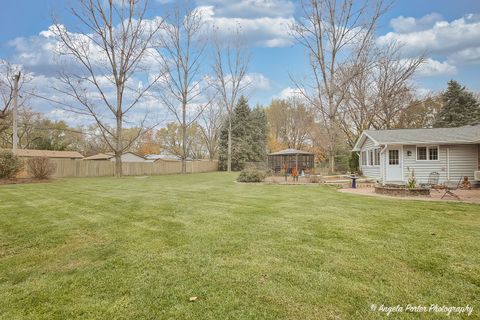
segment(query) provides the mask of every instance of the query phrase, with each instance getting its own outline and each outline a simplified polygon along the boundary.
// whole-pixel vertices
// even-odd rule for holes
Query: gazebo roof
[[[268,154],[269,156],[282,155],[313,155],[315,154],[310,152],[294,149],[287,149]]]

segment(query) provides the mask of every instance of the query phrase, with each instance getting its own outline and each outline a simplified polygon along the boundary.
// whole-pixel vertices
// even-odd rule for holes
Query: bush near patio
[[[6,150],[0,150],[0,179],[8,179],[13,178],[22,170],[23,166],[23,162],[20,158],[15,155],[10,151]]]
[[[48,184],[0,185],[0,319],[380,319],[387,315],[370,311],[370,305],[427,305],[474,306],[473,319],[480,317],[480,205],[378,198],[339,193],[334,188],[322,185],[295,186],[233,183],[238,174],[217,173],[159,176],[140,179],[134,177],[61,179]],[[419,314],[403,313],[390,318],[417,319]],[[443,315],[421,314],[427,318],[437,318]],[[195,302],[188,302],[192,296],[199,297]]]

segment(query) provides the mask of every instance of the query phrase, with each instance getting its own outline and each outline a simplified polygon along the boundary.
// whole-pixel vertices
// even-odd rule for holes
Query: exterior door
[[[393,149],[388,149],[387,156],[387,181],[403,181],[402,170],[402,153],[401,148],[391,148]]]

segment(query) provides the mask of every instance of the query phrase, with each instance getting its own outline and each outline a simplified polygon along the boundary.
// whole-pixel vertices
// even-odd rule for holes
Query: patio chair
[[[442,199],[447,195],[451,196],[457,199],[457,200],[461,200],[459,196],[452,191],[458,190],[463,180],[463,177],[461,177],[459,181],[456,184],[455,182],[450,180],[445,182],[444,185],[445,189],[445,192],[441,198]]]
[[[427,183],[421,184],[422,187],[427,187],[431,189],[435,190],[438,192],[440,192],[439,187],[439,180],[440,174],[437,172],[431,172],[429,175]]]

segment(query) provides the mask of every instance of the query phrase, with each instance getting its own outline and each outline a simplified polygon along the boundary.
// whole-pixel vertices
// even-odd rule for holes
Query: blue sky
[[[429,53],[427,62],[415,78],[415,83],[421,92],[442,90],[449,79],[456,79],[473,91],[480,91],[480,0],[397,0],[389,12],[383,17],[378,31],[379,41],[392,39],[402,42],[410,56],[425,50]],[[298,16],[298,1],[278,0],[195,0],[193,5],[205,8],[210,20],[219,25],[239,22],[243,29],[252,54],[249,72],[255,84],[248,94],[251,104],[268,104],[271,98],[285,96],[293,85],[289,78],[289,74],[302,74],[306,72],[307,60],[302,49],[290,41],[286,26]],[[67,11],[68,4],[74,4],[75,0],[20,0],[12,1],[4,0],[0,13],[0,59],[5,59],[18,64],[22,64],[26,70],[34,72],[41,80],[36,83],[36,90],[41,93],[46,85],[52,81],[56,70],[44,36],[39,35],[52,24],[52,14],[56,15],[67,27],[73,22]],[[164,14],[165,4],[172,5],[173,0],[150,0],[151,8],[148,15],[152,17]],[[36,109],[51,112],[50,108],[40,101],[31,101],[32,107]]]

